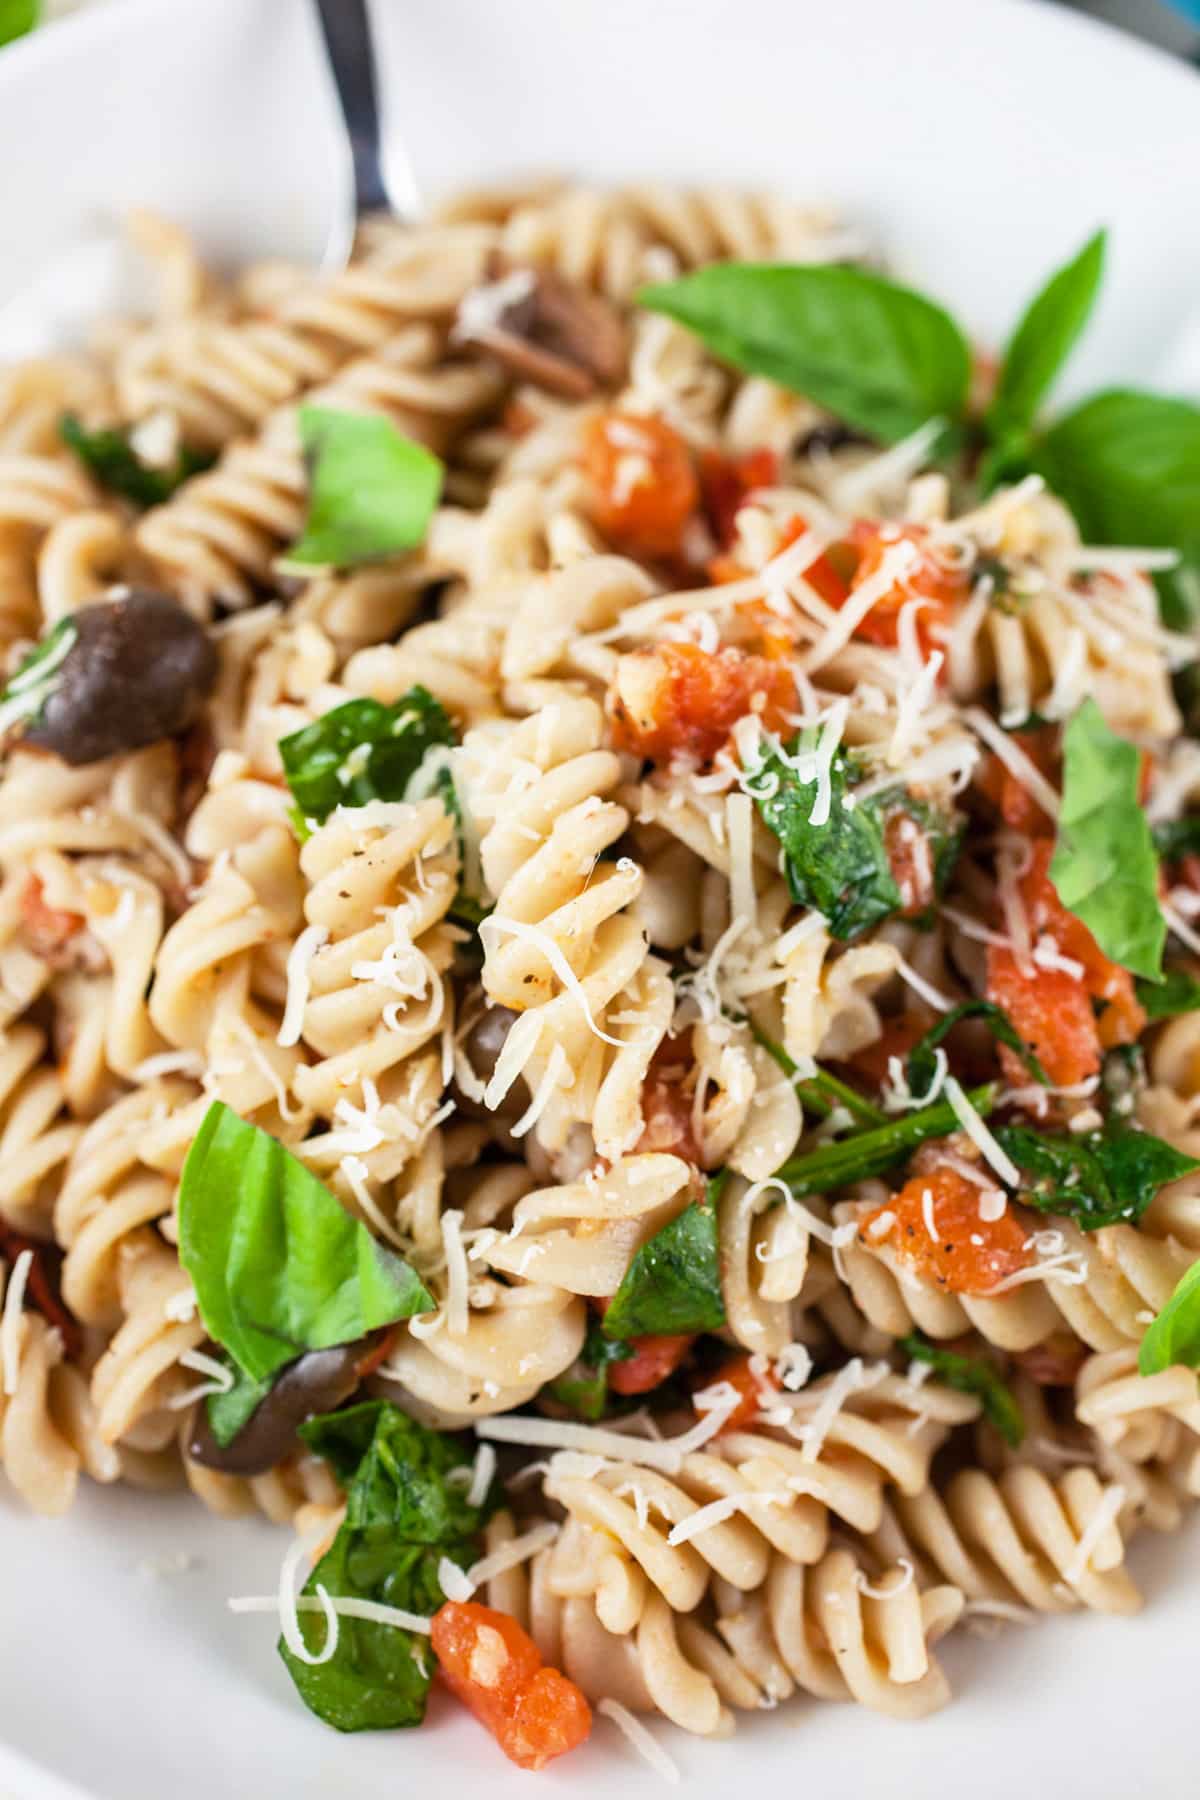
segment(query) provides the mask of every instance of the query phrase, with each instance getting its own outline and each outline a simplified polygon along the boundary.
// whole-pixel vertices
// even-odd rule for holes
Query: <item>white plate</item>
[[[1182,67],[1065,13],[1006,0],[682,0],[392,0],[379,8],[391,100],[428,191],[526,169],[770,183],[797,195],[836,198],[881,235],[896,266],[954,305],[985,340],[1001,333],[1036,278],[1103,220],[1114,228],[1112,276],[1071,385],[1134,378],[1200,386],[1200,249],[1193,174],[1200,162],[1200,83]],[[499,1800],[533,1791],[472,1724],[435,1700],[425,1732],[340,1739],[304,1714],[273,1651],[270,1621],[229,1617],[224,1596],[271,1587],[283,1538],[265,1525],[217,1523],[191,1504],[93,1490],[66,1522],[37,1522],[3,1506],[0,1736],[65,1781],[106,1800],[208,1800],[216,1793],[299,1800],[390,1791],[403,1782],[484,1783]],[[134,202],[156,204],[195,226],[216,254],[320,253],[343,170],[305,0],[125,0],[48,31],[0,56],[0,167],[5,171],[0,302]],[[716,1800],[747,1775],[764,1788],[921,1797],[956,1784],[980,1800],[1052,1793],[1056,1800],[1112,1800],[1182,1791],[1194,1765],[1195,1721],[1185,1701],[1194,1655],[1195,1538],[1137,1545],[1133,1560],[1152,1604],[1136,1622],[1073,1618],[985,1642],[959,1637],[944,1649],[960,1698],[945,1714],[918,1726],[895,1725],[862,1711],[801,1703],[744,1723],[732,1745],[670,1737],[695,1800]],[[606,1799],[662,1791],[603,1723],[591,1748],[540,1778],[542,1786]],[[0,1757],[0,1795],[64,1796]],[[180,1552],[197,1560],[179,1573],[161,1573]],[[87,279],[75,310],[96,303]]]

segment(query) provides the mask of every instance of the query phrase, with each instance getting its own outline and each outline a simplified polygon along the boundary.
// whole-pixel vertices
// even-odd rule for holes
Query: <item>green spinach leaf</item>
[[[1103,276],[1107,240],[1105,231],[1096,232],[1075,258],[1054,273],[1028,306],[1009,341],[987,417],[988,430],[995,439],[1014,429],[1030,425],[1091,315]]]
[[[911,1358],[930,1365],[939,1379],[953,1389],[976,1397],[981,1401],[985,1415],[1008,1444],[1016,1449],[1025,1436],[1025,1422],[1016,1398],[992,1363],[984,1357],[972,1357],[934,1345],[916,1331],[898,1340],[898,1346]]]
[[[271,1136],[241,1119],[220,1101],[212,1103],[185,1160],[179,1195],[179,1257],[194,1282],[200,1314],[211,1337],[230,1353],[245,1375],[257,1381],[268,1377],[304,1351],[353,1342],[375,1328],[433,1309],[435,1303],[411,1267],[352,1218],[316,1177]]]
[[[390,1403],[375,1401],[307,1421],[300,1433],[310,1447],[328,1460],[347,1493],[346,1516],[331,1547],[316,1565],[303,1590],[309,1596],[321,1585],[331,1597],[354,1597],[429,1617],[443,1602],[437,1567],[443,1555],[464,1569],[476,1558],[490,1500],[480,1507],[468,1503],[465,1483],[448,1479],[470,1461],[459,1441],[427,1430]],[[340,1616],[337,1648],[330,1661],[313,1666],[294,1656],[282,1640],[279,1651],[306,1705],[327,1723],[344,1732],[418,1725],[423,1717],[433,1669],[427,1640],[390,1624]],[[300,1613],[300,1631],[311,1652],[320,1651],[325,1627],[322,1615]]]
[[[1200,407],[1184,400],[1118,388],[1099,393],[1053,424],[1035,443],[1031,463],[1074,513],[1085,539],[1091,543],[1159,546],[1180,551],[1181,568],[1160,577],[1158,582],[1166,623],[1183,629],[1196,618],[1197,566],[1200,562]]]
[[[970,374],[970,352],[961,330],[945,311],[925,297],[879,276],[851,266],[716,263],[672,282],[642,288],[637,301],[686,325],[717,355],[742,370],[764,375],[826,408],[843,421],[886,442],[900,441],[934,418],[955,426],[965,413]]]
[[[1040,1062],[1020,1036],[1006,1013],[992,1002],[976,999],[957,1005],[943,1015],[913,1047],[907,1060],[905,1074],[910,1093],[914,1095],[929,1092],[937,1072],[936,1049],[960,1021],[976,1017],[984,1022],[995,1040],[1013,1050],[1027,1066],[1037,1082],[1048,1086],[1048,1077]]]
[[[746,772],[746,784],[764,821],[784,847],[786,876],[793,899],[822,913],[833,937],[851,940],[899,910],[903,900],[891,870],[884,836],[884,815],[879,796],[865,803],[846,802],[853,781],[859,775],[855,761],[842,752],[835,753],[830,770],[831,799],[828,819],[815,825],[810,821],[817,797],[816,783],[805,782],[792,763],[812,750],[811,736],[806,733],[792,740],[783,757],[767,749],[757,767]]]
[[[338,805],[361,806],[374,799],[398,801],[413,797],[411,789],[429,751],[456,743],[456,733],[441,704],[425,688],[415,685],[390,707],[368,698],[349,701],[279,741],[279,751],[288,783],[307,831],[325,820]]]
[[[1020,1190],[1021,1201],[1041,1211],[1072,1217],[1086,1232],[1119,1222],[1137,1222],[1162,1186],[1200,1167],[1200,1163],[1150,1134],[1117,1119],[1110,1119],[1100,1130],[1076,1135],[1045,1135],[1017,1125],[1000,1127],[995,1134],[1002,1148],[1033,1182]]]
[[[709,1179],[703,1202],[689,1204],[636,1253],[602,1320],[604,1334],[614,1338],[629,1339],[645,1335],[698,1333],[717,1330],[727,1322],[721,1286],[716,1203],[727,1179],[725,1170]]]
[[[1136,746],[1112,732],[1094,701],[1087,700],[1065,727],[1063,794],[1057,842],[1049,873],[1062,904],[1089,928],[1103,953],[1132,973],[1152,981],[1161,980],[1166,927],[1158,902],[1158,860],[1145,815],[1138,798],[1141,758]]]
[[[948,1101],[939,1101],[880,1127],[862,1131],[786,1161],[776,1173],[796,1198],[831,1190],[878,1175],[906,1160],[925,1141],[945,1137],[959,1129],[959,1119]],[[965,1097],[982,1118],[987,1116],[995,1102],[995,1089],[988,1084],[969,1091]]]
[[[1184,1274],[1167,1303],[1146,1331],[1139,1350],[1139,1371],[1145,1377],[1177,1365],[1200,1368],[1200,1261],[1196,1261]]]
[[[388,420],[378,415],[351,413],[304,405],[299,410],[300,435],[309,477],[309,508],[303,536],[285,553],[287,563],[342,567],[410,550],[422,543],[440,495],[444,469],[438,458],[422,445],[402,435]]]
[[[133,447],[128,432],[120,428],[86,429],[74,414],[65,414],[59,422],[60,436],[100,485],[142,509],[154,507],[167,501],[183,482],[211,467],[215,460],[214,454],[182,447],[170,465],[161,467],[148,463]]]

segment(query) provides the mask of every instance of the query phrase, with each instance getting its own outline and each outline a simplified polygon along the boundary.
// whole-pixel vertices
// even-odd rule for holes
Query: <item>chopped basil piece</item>
[[[1062,904],[1088,927],[1104,954],[1137,976],[1153,981],[1161,980],[1166,927],[1158,902],[1158,860],[1139,798],[1141,756],[1136,746],[1112,732],[1094,701],[1089,698],[1072,717],[1065,730],[1063,794],[1057,842],[1049,873]]]
[[[1137,999],[1145,1010],[1150,1021],[1174,1017],[1200,1008],[1200,980],[1183,969],[1167,969],[1161,982],[1137,981],[1136,986]]]
[[[636,1253],[603,1317],[603,1332],[611,1338],[628,1339],[646,1335],[673,1335],[717,1330],[727,1322],[721,1285],[716,1206],[728,1175],[723,1170],[709,1179],[703,1202],[689,1204]]]
[[[1139,1371],[1145,1377],[1177,1365],[1200,1368],[1200,1260],[1185,1272],[1167,1303],[1148,1328],[1140,1346]]]
[[[303,536],[285,553],[288,564],[343,567],[405,551],[422,544],[440,494],[444,471],[440,460],[424,446],[404,436],[387,419],[375,414],[351,413],[304,405],[299,410],[300,435],[309,477],[309,508]]]

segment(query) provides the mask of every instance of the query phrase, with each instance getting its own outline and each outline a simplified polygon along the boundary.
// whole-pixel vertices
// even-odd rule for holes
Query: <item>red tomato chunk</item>
[[[984,1222],[980,1216],[981,1187],[949,1166],[941,1166],[916,1176],[864,1221],[858,1236],[870,1248],[886,1244],[922,1278],[951,1293],[983,1294],[1031,1263],[1028,1225],[1009,1207],[998,1219]],[[876,1235],[871,1224],[889,1214],[893,1219],[886,1232]]]
[[[758,713],[767,729],[779,729],[798,704],[794,680],[788,669],[778,662],[729,647],[711,653],[694,644],[669,642],[620,657],[608,701],[616,746],[659,763],[683,756],[707,764],[727,741],[734,723],[750,712]]]
[[[443,1681],[491,1733],[508,1758],[524,1769],[536,1770],[585,1741],[591,1729],[591,1710],[582,1692],[558,1670],[544,1665],[535,1643],[513,1617],[478,1603],[447,1601],[432,1618],[431,1638]]]

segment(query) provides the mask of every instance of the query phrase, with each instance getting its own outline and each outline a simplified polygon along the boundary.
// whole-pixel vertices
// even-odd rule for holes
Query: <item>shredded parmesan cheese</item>
[[[614,1724],[655,1773],[672,1785],[680,1784],[681,1776],[677,1765],[646,1726],[620,1702],[610,1698],[603,1698],[596,1703],[596,1711]]]
[[[955,1078],[950,1076],[945,1083],[945,1094],[963,1130],[976,1146],[983,1157],[1007,1185],[1017,1189],[1020,1185],[1020,1172],[995,1138]]]
[[[1078,1584],[1088,1572],[1094,1555],[1108,1531],[1112,1528],[1126,1500],[1126,1490],[1119,1484],[1113,1484],[1104,1493],[1076,1546],[1071,1558],[1062,1572],[1066,1582],[1073,1586]],[[1111,1566],[1111,1558],[1104,1566]]]
[[[18,1388],[20,1357],[20,1325],[26,1287],[34,1256],[33,1250],[27,1248],[19,1253],[13,1265],[5,1294],[2,1318],[0,1322],[0,1365],[3,1371],[3,1390],[6,1395],[13,1395]]]

